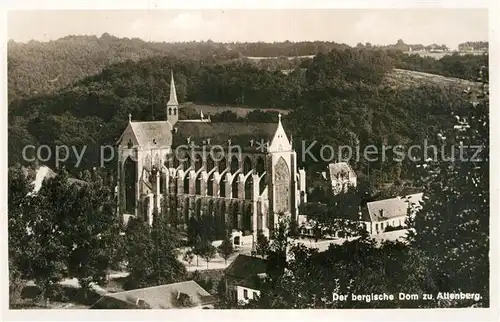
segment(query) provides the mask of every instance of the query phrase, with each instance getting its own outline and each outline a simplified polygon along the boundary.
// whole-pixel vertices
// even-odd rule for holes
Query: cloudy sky
[[[282,41],[320,40],[341,42],[353,45],[359,42],[377,44],[395,43],[397,39],[403,39],[406,43],[445,44],[454,49],[460,42],[469,41],[488,40],[488,9],[447,9],[334,9],[256,10],[183,10],[85,11],[81,10],[65,11],[11,11],[8,15],[8,38],[24,42],[32,39],[45,41],[71,35],[100,35],[106,32],[119,37],[135,37],[153,41],[174,41],[209,40],[227,42],[263,41],[267,42]]]

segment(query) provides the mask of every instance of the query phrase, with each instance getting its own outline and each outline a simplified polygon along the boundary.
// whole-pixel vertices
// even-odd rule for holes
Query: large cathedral
[[[218,238],[222,238],[225,229],[255,235],[261,229],[266,235],[274,227],[279,213],[284,213],[294,220],[298,219],[299,204],[306,202],[305,171],[297,168],[296,153],[282,125],[280,114],[275,123],[245,123],[213,122],[201,114],[199,119],[179,120],[179,107],[172,73],[169,100],[166,106],[166,121],[135,122],[129,114],[129,123],[117,143],[119,152],[118,165],[118,202],[119,212],[126,220],[132,216],[143,219],[152,225],[154,214],[168,214],[170,223],[183,231],[191,216],[211,215],[215,223]]]

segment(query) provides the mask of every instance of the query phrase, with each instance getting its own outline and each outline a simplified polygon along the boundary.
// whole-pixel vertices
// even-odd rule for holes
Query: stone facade
[[[197,120],[179,120],[174,81],[172,77],[169,102],[167,106],[167,121],[133,122],[129,115],[129,123],[118,142],[119,157],[118,164],[118,197],[120,214],[142,218],[152,224],[155,211],[169,215],[171,223],[182,230],[191,216],[209,213],[217,224],[218,236],[222,237],[225,227],[248,234],[256,234],[259,229],[266,233],[273,227],[276,215],[282,211],[296,220],[300,202],[305,202],[305,171],[296,168],[296,155],[282,125],[280,116],[277,123],[213,123],[202,117]]]

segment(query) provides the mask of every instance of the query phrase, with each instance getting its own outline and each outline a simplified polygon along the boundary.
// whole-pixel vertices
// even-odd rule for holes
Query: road
[[[217,254],[215,258],[208,263],[200,257],[197,262],[196,255],[191,263],[184,261],[182,257],[189,248],[185,248],[181,249],[179,259],[186,267],[188,271],[215,269],[224,269],[231,264],[238,254],[245,254],[250,255],[252,248],[252,236],[244,236],[242,239],[243,245],[238,248],[237,252],[228,259],[227,262]],[[297,239],[290,239],[290,242],[299,242],[310,248],[316,248],[321,252],[327,250],[330,244],[342,245],[347,239],[345,238],[341,238],[330,240],[321,240],[317,242],[316,241],[304,238]],[[382,241],[389,240],[395,241],[406,235],[407,230],[401,230],[397,231],[387,232],[372,236],[379,245]],[[220,245],[221,241],[216,241],[212,244],[216,246]],[[350,238],[352,241],[354,238]]]

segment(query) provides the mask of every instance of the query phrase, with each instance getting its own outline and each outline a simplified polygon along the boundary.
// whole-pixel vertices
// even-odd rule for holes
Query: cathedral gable
[[[131,124],[130,122],[122,134],[120,138],[117,143],[118,146],[126,148],[130,146],[135,146],[139,145],[139,143],[132,128]]]
[[[278,125],[278,126],[271,142],[270,143],[269,148],[269,152],[273,152],[290,151],[292,148],[281,122]]]

